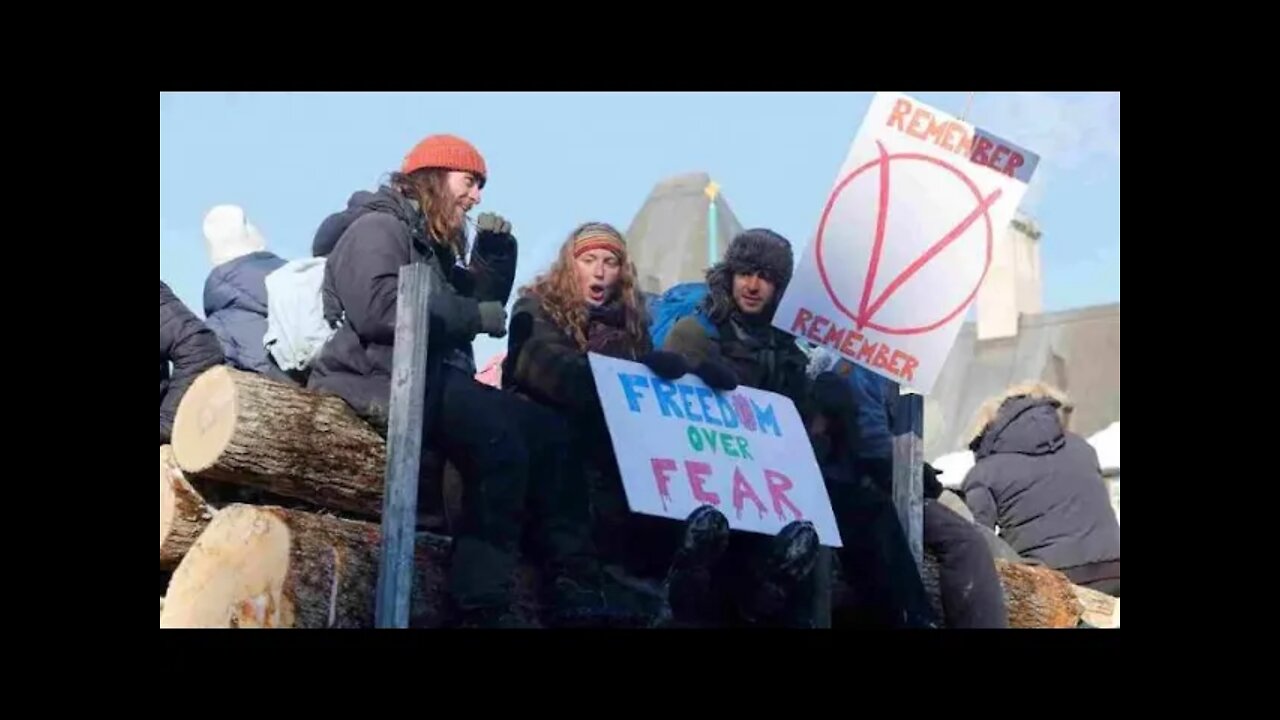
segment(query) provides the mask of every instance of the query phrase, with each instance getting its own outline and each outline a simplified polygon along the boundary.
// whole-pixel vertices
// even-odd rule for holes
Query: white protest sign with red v
[[[838,351],[843,357],[923,393],[930,392],[990,265],[994,240],[1011,222],[1039,159],[1035,154],[899,93],[877,93],[824,205],[815,239],[805,252],[775,316],[775,327]]]
[[[840,537],[823,479],[805,428],[793,402],[784,396],[744,386],[730,392],[715,392],[692,374],[671,382],[660,379],[644,365],[590,353],[589,360],[615,452],[629,507],[633,512],[681,520],[706,503],[720,509],[733,529],[773,535],[795,519],[812,521],[823,545],[840,548]]]

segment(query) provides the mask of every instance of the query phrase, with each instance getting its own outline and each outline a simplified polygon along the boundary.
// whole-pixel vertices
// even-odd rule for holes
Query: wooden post
[[[431,283],[430,267],[422,263],[413,263],[400,268],[399,274],[387,442],[387,456],[383,510],[381,520],[381,555],[375,602],[375,623],[377,628],[407,628],[409,624],[414,550],[417,497],[428,373],[427,356],[429,334],[428,311]]]
[[[904,529],[913,555],[918,567],[922,567],[923,551],[923,396],[916,394],[899,394],[893,417],[894,446],[893,465],[893,498],[899,519]]]

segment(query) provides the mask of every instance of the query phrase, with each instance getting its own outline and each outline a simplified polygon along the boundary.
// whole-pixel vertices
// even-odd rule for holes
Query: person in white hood
[[[243,209],[235,205],[219,205],[207,212],[203,224],[203,233],[212,269],[205,283],[203,300],[206,323],[216,334],[229,364],[239,369],[259,373],[279,380],[294,382],[272,360],[264,347],[263,338],[267,328],[267,291],[265,281],[267,275],[285,264],[284,260],[267,250],[265,237],[248,219]]]

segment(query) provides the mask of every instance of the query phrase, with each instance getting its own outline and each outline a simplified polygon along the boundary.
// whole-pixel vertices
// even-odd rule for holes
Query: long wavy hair
[[[574,249],[576,240],[588,233],[610,235],[623,241],[622,233],[607,223],[591,222],[578,226],[562,244],[557,258],[546,272],[539,275],[529,284],[521,288],[520,295],[536,298],[555,324],[573,338],[581,351],[587,349],[588,306],[582,295],[576,272]],[[625,320],[624,332],[635,348],[642,347],[648,340],[648,319],[643,298],[638,288],[635,268],[624,250],[620,258],[620,270],[614,295],[622,302]]]
[[[465,220],[455,225],[452,219],[456,201],[447,187],[448,170],[437,168],[425,168],[406,174],[397,172],[390,175],[390,183],[407,197],[417,201],[426,219],[428,230],[435,241],[451,249],[458,258],[465,258],[467,247]]]

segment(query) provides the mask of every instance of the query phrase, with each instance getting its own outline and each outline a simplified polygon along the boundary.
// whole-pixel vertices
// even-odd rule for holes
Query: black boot
[[[730,531],[728,519],[713,506],[704,505],[693,512],[686,521],[683,536],[672,562],[665,584],[669,611],[663,619],[667,624],[686,625],[707,625],[716,624],[716,599],[711,586],[711,570],[728,547]]]
[[[750,623],[756,623],[774,618],[784,611],[791,596],[800,585],[812,572],[817,559],[820,544],[818,535],[812,523],[805,521],[794,521],[786,526],[773,537],[764,556],[757,560],[752,576],[754,581],[739,603],[739,610],[743,618]]]
[[[475,537],[462,537],[453,542],[448,581],[450,599],[461,627],[526,627],[511,611],[512,597],[512,581],[516,563],[514,554]]]

